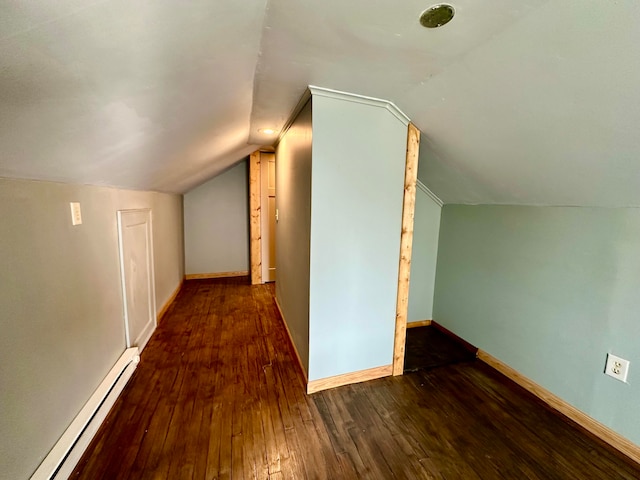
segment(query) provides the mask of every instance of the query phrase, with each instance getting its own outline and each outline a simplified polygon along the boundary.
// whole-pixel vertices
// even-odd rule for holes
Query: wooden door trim
[[[273,172],[273,189],[271,188],[270,175],[271,163],[275,166],[275,152],[269,152],[261,150],[260,153],[260,207],[262,225],[260,242],[261,246],[261,256],[262,284],[276,280],[272,276],[272,269],[275,270],[275,259],[270,256],[272,246],[275,250],[275,238],[273,238],[273,245],[271,245],[272,238],[271,235],[275,235],[275,225],[271,226],[272,219],[275,220],[275,212],[270,209],[270,201],[272,197],[272,191],[275,202],[275,169]]]
[[[402,219],[399,266],[398,275],[397,301],[393,361],[393,375],[403,375],[404,362],[406,335],[411,262],[414,222],[418,160],[419,152],[420,132],[413,124],[409,122],[407,134],[407,141]]]
[[[262,257],[261,224],[262,220],[261,211],[261,176],[260,151],[256,151],[250,155],[249,164],[249,187],[250,219],[250,276],[252,285],[262,284]]]

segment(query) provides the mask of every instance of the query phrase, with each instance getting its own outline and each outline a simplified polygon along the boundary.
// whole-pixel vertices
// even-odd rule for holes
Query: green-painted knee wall
[[[578,408],[640,445],[640,254],[640,208],[594,208],[446,205],[442,212],[434,301],[434,319],[475,345],[501,360]],[[631,361],[628,385],[603,375],[605,356],[609,351]]]

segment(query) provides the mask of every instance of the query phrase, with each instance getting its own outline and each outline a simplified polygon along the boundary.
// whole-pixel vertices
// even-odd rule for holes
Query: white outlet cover
[[[627,379],[629,370],[630,362],[626,360],[609,353],[607,356],[607,360],[605,370],[605,374],[610,376],[627,384]]]
[[[82,224],[82,220],[80,203],[78,202],[70,202],[72,225],[74,226]]]

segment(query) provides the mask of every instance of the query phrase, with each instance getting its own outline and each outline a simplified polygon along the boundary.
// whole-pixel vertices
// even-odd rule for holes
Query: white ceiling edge
[[[309,85],[292,111],[287,120],[281,129],[277,139],[274,143],[275,146],[281,141],[299,114],[312,97],[313,95],[336,99],[353,103],[363,104],[386,109],[389,112],[405,126],[411,122],[408,116],[391,101],[327,88]]]
[[[429,189],[422,181],[418,179],[416,183],[417,188],[419,189],[432,199],[439,207],[443,207],[444,204],[442,200]]]
[[[263,148],[259,145],[246,145],[236,149],[232,152],[216,160],[216,162],[210,163],[203,169],[197,169],[190,173],[185,174],[183,179],[175,181],[177,193],[186,194],[225,172],[239,163],[243,161],[252,153]]]
[[[310,85],[309,84],[308,89],[311,93],[313,95],[337,99],[354,103],[358,103],[382,108],[386,109],[400,121],[403,125],[407,126],[411,121],[407,115],[391,101],[383,99],[347,92],[321,87]]]
[[[294,108],[291,112],[281,129],[276,140],[273,145],[277,146],[291,127],[298,116],[303,109],[310,100],[312,95],[310,89],[307,87],[298,102]]]
[[[551,208],[581,209],[604,210],[631,210],[640,209],[640,205],[618,205],[614,206],[606,205],[591,205],[559,204],[555,204],[543,203],[545,204],[519,203],[470,203],[451,201],[453,202],[446,202],[441,206],[452,206],[456,205],[463,206],[499,207],[512,207]]]

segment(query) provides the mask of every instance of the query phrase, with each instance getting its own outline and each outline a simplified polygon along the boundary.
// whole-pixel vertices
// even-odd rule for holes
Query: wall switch
[[[80,203],[78,202],[70,202],[72,225],[78,225],[82,224],[82,220]]]
[[[626,383],[629,369],[630,362],[629,361],[616,356],[612,354],[607,354],[607,360],[605,370],[605,374],[610,376],[616,379]]]

